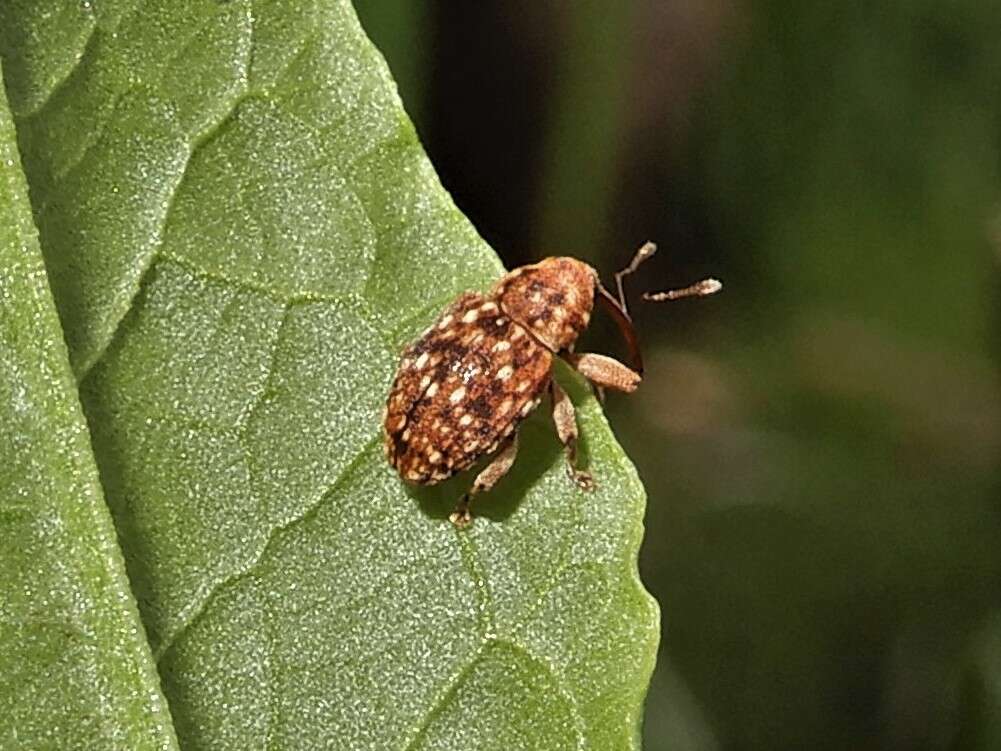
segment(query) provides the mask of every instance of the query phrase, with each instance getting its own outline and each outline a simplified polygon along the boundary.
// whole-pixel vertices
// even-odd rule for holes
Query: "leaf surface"
[[[468,476],[430,491],[405,488],[381,456],[380,413],[400,349],[460,290],[487,288],[503,269],[442,189],[403,111],[384,63],[362,32],[349,3],[320,0],[303,3],[107,3],[56,12],[57,3],[9,3],[0,12],[2,54],[14,60],[8,75],[37,223],[104,483],[180,740],[184,748],[632,748],[657,640],[657,608],[638,582],[635,560],[641,534],[643,491],[590,395],[570,373],[560,372],[579,408],[585,452],[601,486],[585,497],[566,480],[555,435],[542,411],[527,423],[516,469],[479,506],[474,528],[459,534],[446,519]]]
[[[129,584],[101,488],[54,304],[49,290],[16,146],[13,123],[4,94],[0,89],[0,447],[0,733],[0,749],[84,748],[177,749],[169,716]]]

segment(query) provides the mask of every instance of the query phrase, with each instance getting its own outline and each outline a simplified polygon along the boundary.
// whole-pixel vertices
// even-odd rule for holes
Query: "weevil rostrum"
[[[617,297],[602,285],[595,268],[571,257],[549,257],[536,264],[516,268],[500,279],[489,293],[462,293],[419,338],[403,352],[387,401],[384,419],[384,446],[387,458],[406,482],[430,486],[466,469],[486,455],[494,455],[459,502],[449,519],[460,528],[471,523],[470,502],[474,496],[491,488],[511,469],[517,452],[517,427],[549,394],[556,433],[565,450],[567,475],[582,491],[594,488],[593,476],[577,467],[576,446],[578,433],[573,405],[551,374],[554,357],[560,357],[596,386],[631,393],[641,381],[642,360],[623,291],[623,280],[657,250],[648,242],[636,254],[629,266],[615,274]],[[575,340],[587,328],[595,299],[612,314],[626,342],[632,368],[601,354],[572,352]],[[657,301],[712,294],[722,288],[719,282],[709,278],[683,289],[644,295],[645,299]]]

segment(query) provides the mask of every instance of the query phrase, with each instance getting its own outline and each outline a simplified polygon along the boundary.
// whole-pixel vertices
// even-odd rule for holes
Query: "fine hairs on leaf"
[[[565,367],[556,375],[578,408],[584,455],[599,487],[587,496],[566,480],[559,443],[542,412],[526,421],[519,460],[509,476],[479,502],[476,525],[459,534],[446,518],[468,477],[429,490],[404,487],[381,453],[380,412],[401,349],[461,290],[485,289],[503,273],[499,260],[450,201],[421,148],[382,59],[365,36],[348,2],[59,3],[18,0],[0,5],[0,49],[31,205],[102,483],[177,739],[184,749],[310,748],[377,749],[637,749],[642,706],[657,646],[658,611],[638,580],[636,557],[642,532],[643,490],[586,386]],[[144,717],[121,718],[136,733]],[[110,735],[89,747],[118,747]]]

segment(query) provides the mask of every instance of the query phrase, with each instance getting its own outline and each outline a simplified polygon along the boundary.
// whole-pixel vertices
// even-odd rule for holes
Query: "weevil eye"
[[[593,304],[596,272],[586,264],[570,257],[553,257],[536,264],[516,269],[500,281],[494,291],[502,309],[513,319],[529,330],[552,351],[557,352],[570,346],[588,325]]]

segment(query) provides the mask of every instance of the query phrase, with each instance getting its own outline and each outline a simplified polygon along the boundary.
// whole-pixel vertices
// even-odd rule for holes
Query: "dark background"
[[[430,157],[457,203],[511,268],[555,253],[573,254],[611,275],[648,238],[662,249],[631,284],[648,374],[636,396],[610,396],[606,411],[648,489],[647,532],[640,563],[644,582],[662,604],[661,654],[648,698],[644,736],[647,749],[1001,749],[1001,422],[998,256],[1001,243],[1001,9],[993,2],[930,0],[812,3],[789,0],[637,0],[633,2],[356,0],[364,25],[387,58]],[[727,288],[716,298],[657,306],[639,304],[637,291],[682,285],[706,275],[721,277]],[[585,346],[621,354],[611,326],[597,326]]]

